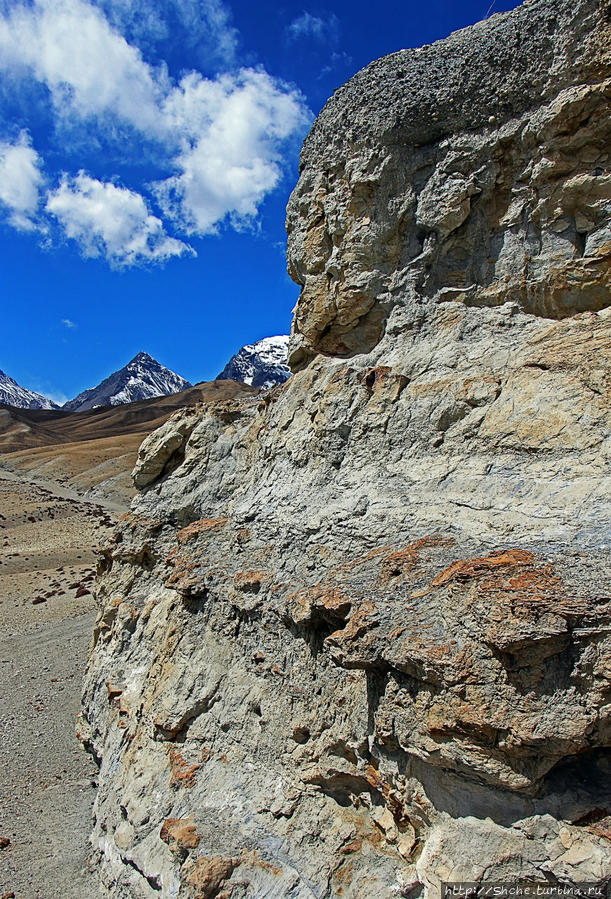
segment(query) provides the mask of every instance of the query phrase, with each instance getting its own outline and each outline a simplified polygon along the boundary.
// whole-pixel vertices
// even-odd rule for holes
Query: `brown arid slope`
[[[611,298],[609,291],[609,3],[596,0],[532,0],[437,44],[379,59],[333,95],[304,143],[299,180],[287,209],[289,270],[303,288],[293,319],[291,381],[262,399],[178,413],[143,443],[134,474],[140,492],[103,555],[97,590],[99,613],[84,689],[80,736],[101,764],[93,838],[102,883],[110,896],[256,899],[439,899],[443,881],[607,883],[611,877],[611,554],[610,550]]]
[[[176,410],[202,403],[223,401],[256,392],[247,385],[232,381],[213,381],[202,383],[180,393],[126,405],[100,408],[84,412],[64,412],[60,410],[26,410],[0,405],[0,468],[6,468],[71,487],[80,492],[119,504],[127,504],[134,493],[130,473],[135,463],[138,448],[146,436],[166,421]]]

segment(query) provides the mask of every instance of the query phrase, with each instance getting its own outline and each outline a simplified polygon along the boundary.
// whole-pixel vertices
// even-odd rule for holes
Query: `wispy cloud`
[[[126,129],[159,147],[159,163],[168,172],[151,187],[167,219],[165,223],[151,213],[140,188],[116,187],[116,178],[99,180],[92,175],[60,173],[60,184],[49,191],[44,208],[88,256],[103,255],[116,265],[131,265],[153,260],[159,261],[191,252],[185,243],[167,233],[167,227],[197,236],[214,232],[223,221],[238,228],[255,217],[264,198],[281,180],[287,139],[304,130],[311,117],[301,93],[259,69],[247,68],[206,77],[195,70],[176,83],[163,62],[154,66],[145,60],[142,50],[118,29],[135,32],[138,10],[146,11],[144,0],[128,3],[118,0],[40,0],[7,3],[0,17],[0,71],[15,81],[31,79],[47,89],[57,125],[79,128],[93,140],[102,133],[105,141],[124,140]],[[226,62],[234,58],[237,38],[222,0],[167,0],[140,27],[159,34],[174,15],[186,26],[193,20],[201,32],[203,21],[217,38]],[[18,227],[33,227],[41,184],[40,159],[24,140],[17,146],[22,175],[20,188],[0,186],[0,200],[9,210],[10,222]],[[18,166],[14,154],[7,164]]]
[[[71,320],[67,318],[65,318],[61,320],[61,324],[68,329],[75,329],[78,327],[76,323]]]
[[[324,78],[333,72],[342,72],[345,79],[352,73],[353,60],[350,55],[343,51],[332,51],[328,58],[328,64],[322,67],[317,77],[319,80]]]
[[[288,35],[291,40],[300,40],[306,38],[312,39],[324,43],[336,44],[339,38],[339,33],[340,25],[338,17],[333,13],[327,14],[325,17],[313,15],[305,10],[301,15],[294,19],[289,25],[287,29]]]
[[[36,151],[30,146],[27,134],[23,131],[16,142],[0,142],[0,202],[7,210],[9,222],[18,230],[33,230],[36,226],[34,221],[39,201],[40,190],[44,180],[40,170],[40,160]]]
[[[168,236],[160,219],[150,213],[142,196],[135,192],[108,182],[104,183],[81,172],[74,178],[64,177],[59,187],[48,195],[46,210],[60,222],[68,238],[75,240],[86,257],[103,256],[114,265],[127,266],[154,261],[164,261],[172,257],[194,252],[190,247],[181,241]]]
[[[53,402],[60,406],[64,405],[67,401],[68,397],[64,393],[60,391],[53,391],[41,391],[43,396],[47,397],[49,399]]]
[[[104,11],[110,23],[131,42],[146,52],[153,50],[162,43],[180,47],[183,56],[186,51],[191,51],[200,64],[208,68],[212,65],[235,65],[239,38],[238,33],[232,23],[230,12],[221,0],[164,0],[154,3],[149,0],[94,0],[95,5]]]

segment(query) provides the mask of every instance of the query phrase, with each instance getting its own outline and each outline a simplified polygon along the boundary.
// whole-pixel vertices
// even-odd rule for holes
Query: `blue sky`
[[[312,121],[332,91],[371,60],[395,50],[431,42],[462,26],[518,5],[510,0],[402,0],[329,0],[327,4],[249,0],[0,0],[0,295],[1,299],[0,368],[25,386],[62,401],[91,386],[144,349],[192,382],[213,378],[239,346],[276,333],[287,333],[298,290],[285,272],[284,208],[297,176],[299,147]]]

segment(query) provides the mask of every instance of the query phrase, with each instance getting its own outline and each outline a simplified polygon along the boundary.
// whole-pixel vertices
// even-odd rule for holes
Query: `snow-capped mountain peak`
[[[261,339],[253,344],[242,347],[229,361],[221,373],[217,376],[217,380],[229,379],[243,382],[254,387],[269,388],[277,384],[283,383],[290,377],[291,373],[287,364],[288,346],[289,339],[288,335],[278,335]]]
[[[43,409],[47,410],[60,408],[58,405],[46,397],[40,394],[22,387],[12,378],[0,370],[0,403],[18,408],[31,409]]]
[[[83,411],[101,406],[115,406],[161,396],[165,396],[179,392],[192,386],[188,381],[162,365],[146,352],[139,352],[128,364],[102,381],[98,386],[88,389],[66,403],[63,408],[69,411]]]
[[[152,363],[158,365],[157,361],[149,354],[141,350],[127,365],[130,366],[135,364],[139,364],[148,365]]]

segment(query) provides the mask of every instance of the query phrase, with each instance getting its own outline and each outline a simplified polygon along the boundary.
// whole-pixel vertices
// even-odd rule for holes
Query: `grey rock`
[[[611,731],[610,478],[611,314],[608,289],[608,207],[598,180],[608,161],[603,52],[608,7],[591,1],[535,0],[430,47],[379,60],[335,94],[305,143],[302,173],[288,210],[290,271],[304,285],[293,323],[293,378],[264,397],[182,411],[143,444],[134,477],[142,490],[100,561],[97,594],[100,611],[85,683],[80,734],[101,764],[93,843],[103,884],[112,896],[341,897],[438,896],[442,880],[606,882],[611,875]]]
[[[514,302],[525,312],[559,318],[581,311],[604,308],[609,292],[609,156],[608,5],[591,0],[577,3],[532,0],[512,12],[460,32],[430,47],[401,51],[371,64],[335,93],[318,118],[303,148],[301,177],[287,209],[289,273],[303,287],[295,314],[289,360],[298,369],[317,353],[348,356],[370,350],[380,341],[392,309],[407,308],[410,317],[427,315],[431,305],[454,300],[478,307]]]

